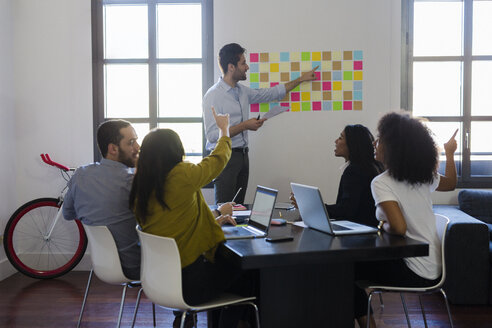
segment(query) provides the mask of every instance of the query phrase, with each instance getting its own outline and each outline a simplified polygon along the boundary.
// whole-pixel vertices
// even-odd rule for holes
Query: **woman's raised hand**
[[[449,141],[444,144],[444,149],[446,154],[449,155],[453,155],[457,149],[457,143],[455,138],[457,134],[458,130],[457,128],[456,130],[452,136],[449,140]]]
[[[224,136],[229,136],[229,114],[217,114],[213,106],[211,108],[215,121],[219,129],[220,133],[219,137]]]

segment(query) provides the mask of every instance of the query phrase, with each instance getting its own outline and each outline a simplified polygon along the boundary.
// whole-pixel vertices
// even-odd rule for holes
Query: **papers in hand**
[[[262,118],[267,119],[271,118],[288,110],[290,108],[286,106],[273,106],[265,115],[264,114]]]

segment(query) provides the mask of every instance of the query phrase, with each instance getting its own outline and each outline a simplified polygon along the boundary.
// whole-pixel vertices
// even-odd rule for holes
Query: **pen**
[[[260,118],[260,114],[258,114],[257,119],[258,121]]]
[[[239,193],[242,189],[242,187],[240,187],[233,198],[231,202],[234,202]]]

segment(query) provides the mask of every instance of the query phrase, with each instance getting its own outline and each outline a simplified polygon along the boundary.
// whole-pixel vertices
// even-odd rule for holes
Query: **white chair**
[[[141,281],[142,287],[138,294],[133,320],[132,327],[134,326],[137,313],[142,290],[144,290],[146,295],[153,303],[170,309],[182,311],[181,328],[183,328],[186,315],[189,312],[195,313],[234,305],[250,305],[255,309],[256,317],[256,325],[259,328],[259,315],[257,306],[253,302],[256,297],[243,297],[224,293],[217,298],[206,303],[194,306],[189,305],[184,301],[182,293],[181,268],[180,254],[178,248],[174,239],[154,235],[143,232],[137,229],[140,239],[142,256],[141,261]]]
[[[113,236],[106,226],[91,226],[83,224],[87,236],[91,256],[92,268],[90,272],[84,297],[77,325],[78,328],[80,326],[91,282],[93,273],[101,280],[106,283],[114,285],[122,285],[123,289],[117,325],[118,328],[120,326],[127,287],[132,287],[141,285],[139,281],[133,281],[125,276],[122,270],[121,264],[117,249]],[[154,313],[154,327],[155,325],[155,311]]]
[[[375,285],[360,285],[361,287],[369,289],[370,291],[368,299],[367,326],[369,328],[370,324],[370,306],[372,294],[377,293],[389,292],[400,293],[400,295],[404,309],[408,327],[411,327],[407,309],[403,293],[411,293],[418,294],[421,310],[426,328],[427,326],[426,317],[421,299],[421,295],[431,293],[440,292],[443,296],[447,310],[449,320],[451,327],[453,327],[453,323],[448,302],[447,297],[442,287],[445,281],[446,277],[445,252],[445,243],[447,227],[450,219],[440,214],[435,214],[437,233],[441,241],[442,273],[441,280],[436,285],[429,287],[399,287]]]

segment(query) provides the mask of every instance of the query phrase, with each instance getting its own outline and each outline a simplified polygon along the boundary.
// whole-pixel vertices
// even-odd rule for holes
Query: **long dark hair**
[[[181,141],[177,133],[169,129],[153,129],[145,137],[141,145],[137,169],[131,189],[129,201],[130,209],[135,210],[136,215],[140,222],[144,223],[148,213],[148,203],[153,192],[158,202],[164,209],[168,207],[164,201],[164,185],[169,172],[179,163],[183,161],[184,151]]]
[[[349,152],[349,159],[350,163],[358,166],[364,170],[370,177],[374,177],[382,172],[383,166],[381,162],[374,160],[374,145],[373,147],[374,138],[368,128],[360,124],[353,125],[347,125],[344,129],[346,142]]]
[[[429,130],[422,122],[405,113],[399,113],[393,112],[385,115],[381,118],[378,124],[378,129],[379,137],[383,152],[383,161],[391,176],[399,181],[405,181],[413,185],[420,183],[432,183],[437,170],[438,158],[438,150]]]

